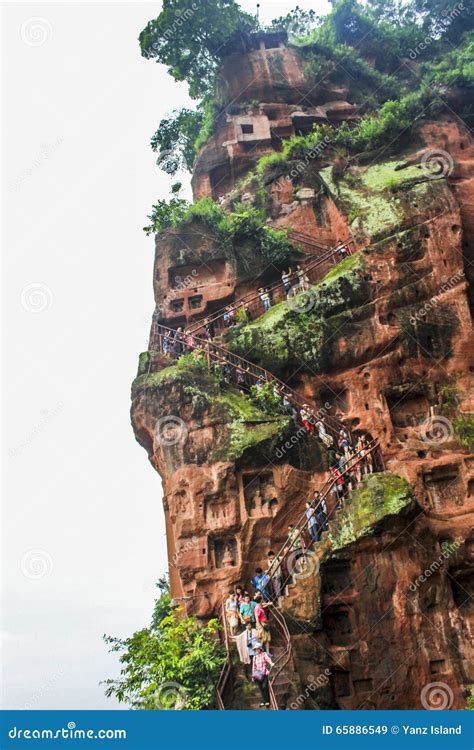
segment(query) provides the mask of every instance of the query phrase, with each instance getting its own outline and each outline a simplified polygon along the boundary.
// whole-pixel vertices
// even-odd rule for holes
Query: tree
[[[256,19],[241,10],[235,0],[207,0],[203,2],[196,0],[163,0],[163,9],[157,18],[149,22],[139,37],[140,46],[142,55],[147,58],[156,58],[158,62],[167,65],[169,73],[178,81],[186,80],[189,85],[189,90],[191,98],[200,98],[213,90],[216,70],[222,48],[236,33],[250,30],[256,26]]]
[[[151,224],[142,228],[147,236],[153,233],[158,233],[179,223],[183,217],[187,208],[189,207],[189,201],[178,196],[181,188],[181,183],[176,183],[171,187],[172,196],[170,200],[160,199],[152,207],[151,213],[146,217],[150,220]]]
[[[157,584],[161,596],[156,600],[151,626],[136,632],[129,638],[124,640],[108,636],[103,637],[112,652],[120,653],[121,670],[118,679],[105,681],[107,697],[115,696],[119,702],[127,704],[133,708],[143,710],[182,709],[187,710],[212,709],[215,705],[215,687],[225,659],[225,649],[216,635],[220,626],[217,620],[211,620],[205,625],[199,623],[195,617],[187,617],[180,608],[171,609],[171,604],[168,579],[162,577]]]
[[[320,22],[320,18],[314,10],[304,10],[298,6],[286,15],[272,20],[271,28],[275,30],[286,30],[289,36],[303,36],[307,35],[318,26]]]
[[[169,117],[162,119],[158,129],[151,138],[151,146],[153,151],[158,153],[157,163],[163,171],[173,175],[180,169],[192,170],[195,154],[195,144],[203,122],[203,113],[185,108],[173,111]]]
[[[448,42],[457,42],[463,33],[474,28],[474,0],[465,0],[457,5],[450,0],[412,0],[414,7],[423,20],[423,29],[436,35]]]

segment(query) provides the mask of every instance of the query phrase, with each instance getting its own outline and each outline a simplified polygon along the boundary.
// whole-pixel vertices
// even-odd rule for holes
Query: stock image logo
[[[46,19],[42,17],[30,17],[21,24],[20,35],[23,42],[26,46],[37,47],[42,46],[52,39],[53,31],[51,23]]]
[[[186,703],[187,691],[180,683],[169,681],[160,684],[155,696],[155,704],[158,710],[178,710],[184,707]]]
[[[53,303],[53,297],[51,289],[46,284],[34,282],[24,287],[21,293],[21,305],[25,311],[34,314],[43,312],[46,310],[50,309]]]
[[[177,416],[173,415],[169,415],[158,419],[155,426],[155,430],[158,443],[165,447],[170,447],[185,441],[188,433],[185,422]]]
[[[287,565],[288,571],[294,580],[297,581],[305,580],[317,574],[319,570],[319,559],[313,550],[308,550],[296,549],[287,557]]]
[[[313,308],[315,304],[315,292],[311,289],[302,289],[294,286],[288,295],[287,300],[288,308],[294,312],[302,314],[310,312]]]
[[[23,575],[27,578],[33,580],[37,580],[51,575],[53,568],[53,560],[51,556],[46,550],[38,548],[28,550],[24,553],[21,562],[21,570]]]
[[[450,175],[454,168],[454,161],[452,157],[447,151],[440,149],[433,149],[425,152],[421,159],[421,166],[427,177],[434,180],[443,178]]]
[[[440,415],[436,415],[429,418],[421,425],[420,436],[422,441],[431,445],[440,445],[452,439],[454,434],[454,429],[452,424],[449,419]]]
[[[449,710],[453,704],[454,698],[452,689],[445,683],[441,682],[433,682],[424,686],[420,695],[422,705],[425,710]]]

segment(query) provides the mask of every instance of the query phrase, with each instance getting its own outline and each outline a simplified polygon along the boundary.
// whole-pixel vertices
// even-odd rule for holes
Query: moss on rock
[[[339,512],[336,521],[332,523],[329,533],[329,539],[331,543],[331,550],[335,551],[363,537],[373,533],[380,522],[387,518],[408,510],[415,501],[413,490],[410,484],[406,479],[391,473],[372,474],[364,480],[357,489],[352,492],[344,510]]]
[[[318,372],[331,367],[335,342],[342,334],[342,328],[346,339],[350,334],[350,309],[367,302],[369,294],[369,287],[363,276],[364,266],[363,254],[359,252],[339,263],[320,281],[304,294],[278,304],[256,320],[244,326],[236,326],[229,331],[229,349],[245,357],[251,352],[252,360],[278,374],[284,375],[296,368],[300,369],[304,362],[310,370]]]
[[[339,203],[349,218],[353,232],[358,235],[378,239],[394,233],[405,225],[414,212],[418,213],[421,207],[434,203],[439,193],[446,190],[445,180],[432,180],[420,164],[410,166],[402,169],[403,161],[398,160],[376,164],[357,174],[357,180],[350,172],[335,180],[330,166],[320,171],[321,178],[329,191]]]
[[[225,387],[208,369],[205,362],[191,355],[185,355],[173,364],[155,373],[138,375],[132,386],[132,398],[149,398],[156,406],[157,418],[168,410],[167,405],[174,404],[177,410],[188,423],[190,419],[215,428],[215,446],[203,460],[207,462],[218,460],[236,461],[250,448],[260,448],[264,445],[269,450],[287,433],[290,421],[288,417],[280,416],[271,416],[264,412],[246,395],[232,388]]]

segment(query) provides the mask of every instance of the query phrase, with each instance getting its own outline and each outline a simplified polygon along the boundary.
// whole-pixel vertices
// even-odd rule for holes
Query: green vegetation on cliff
[[[376,240],[384,236],[393,234],[411,224],[413,213],[418,213],[420,209],[431,205],[446,188],[444,179],[431,180],[426,170],[418,164],[405,167],[402,160],[385,162],[365,168],[359,168],[356,173],[348,172],[337,178],[332,167],[327,167],[320,172],[320,176],[330,193],[335,196],[350,220],[352,231]]]
[[[335,521],[330,524],[329,538],[332,550],[337,550],[365,536],[373,533],[381,522],[387,518],[408,511],[415,502],[413,489],[407,480],[399,476],[388,473],[368,475],[350,495],[343,510],[339,512]]]
[[[364,267],[363,254],[359,252],[341,262],[320,281],[303,294],[293,297],[290,301],[277,304],[255,321],[243,326],[236,326],[228,332],[228,347],[241,356],[251,355],[253,361],[277,374],[283,375],[290,374],[292,370],[306,367],[315,373],[331,366],[334,345],[343,328],[346,338],[350,332],[351,309],[368,301],[368,285],[364,278]]]
[[[188,417],[216,428],[216,441],[205,458],[206,462],[222,460],[234,461],[243,456],[248,449],[265,449],[271,451],[291,429],[289,418],[277,412],[271,413],[261,405],[256,395],[253,399],[238,390],[227,386],[218,367],[214,366],[209,370],[204,356],[194,353],[184,355],[174,363],[158,371],[147,374],[147,370],[151,353],[147,352],[140,356],[139,373],[132,385],[132,398],[141,398],[153,393],[154,401],[161,413],[161,407],[166,414],[166,405],[171,403],[192,409]]]
[[[120,654],[121,671],[118,678],[105,680],[107,698],[113,696],[120,702],[136,710],[199,710],[216,708],[215,686],[225,659],[225,650],[223,644],[216,636],[220,626],[216,619],[212,619],[204,626],[194,617],[186,617],[181,609],[172,608],[168,581],[163,578],[157,584],[161,596],[156,600],[150,627],[138,631],[126,639],[103,636],[111,651]]]
[[[268,262],[279,264],[287,262],[290,256],[295,254],[295,247],[289,242],[286,229],[275,229],[266,225],[264,212],[253,207],[238,205],[235,211],[227,213],[209,197],[204,197],[192,205],[175,194],[169,202],[159,201],[152,207],[152,212],[148,217],[152,223],[143,229],[147,234],[161,232],[170,228],[174,229],[186,227],[198,222],[211,232],[222,251],[238,257],[241,246],[251,242],[254,254]]]
[[[418,123],[436,112],[454,110],[465,119],[472,118],[472,91],[474,84],[473,42],[474,0],[464,0],[461,7],[449,4],[448,0],[410,0],[402,4],[394,0],[370,0],[363,4],[354,0],[336,0],[330,13],[321,18],[297,8],[286,16],[274,20],[272,29],[288,31],[289,43],[302,58],[307,78],[327,87],[344,87],[348,89],[348,100],[358,105],[362,118],[356,125],[344,126],[335,131],[332,140],[334,146],[356,152],[389,145],[393,140],[409,136]],[[196,151],[211,133],[217,118],[225,110],[216,92],[216,74],[223,55],[239,49],[251,31],[259,31],[256,18],[244,12],[234,0],[214,0],[197,4],[189,0],[165,0],[162,11],[140,34],[141,53],[166,65],[175,80],[188,82],[191,96],[201,100],[196,111],[179,109],[164,118],[152,139],[152,147],[159,152],[159,164],[170,174],[183,167],[190,168]]]

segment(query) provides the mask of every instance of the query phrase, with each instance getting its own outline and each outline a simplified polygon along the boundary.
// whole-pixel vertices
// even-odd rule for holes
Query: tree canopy
[[[111,651],[120,653],[121,670],[118,679],[105,681],[107,697],[115,696],[120,703],[128,704],[131,708],[143,710],[161,710],[165,709],[200,710],[213,708],[215,704],[215,686],[224,662],[224,648],[217,636],[219,625],[217,620],[211,620],[204,626],[196,618],[186,616],[181,608],[172,608],[168,580],[162,577],[157,584],[160,594],[156,601],[150,627],[136,632],[125,640],[107,636],[103,636]]]
[[[158,17],[150,21],[140,35],[139,40],[142,55],[147,58],[156,58],[158,62],[167,65],[169,73],[178,81],[186,80],[189,85],[189,90],[191,98],[201,98],[212,89],[216,70],[222,48],[236,32],[253,29],[256,24],[256,19],[242,10],[234,0],[207,0],[203,2],[196,0],[163,0],[163,8]]]
[[[287,30],[290,44],[297,47],[305,59],[306,74],[318,80],[330,80],[333,84],[348,86],[349,100],[358,105],[362,115],[387,114],[382,108],[387,102],[400,102],[416,90],[423,99],[423,87],[431,91],[435,100],[446,87],[471,87],[474,79],[472,59],[472,31],[474,27],[474,0],[464,0],[456,5],[447,0],[365,0],[331,0],[333,8],[325,17],[319,17],[313,10],[305,11],[297,6],[289,13],[273,20],[269,28]],[[191,170],[196,153],[212,132],[222,108],[215,93],[216,73],[223,53],[235,36],[258,30],[257,19],[241,10],[236,0],[206,0],[205,4],[193,0],[164,0],[162,12],[139,34],[142,54],[166,65],[175,79],[188,81],[191,96],[200,100],[196,111],[182,108],[165,117],[151,140],[152,149],[158,153],[158,165],[171,175],[182,169]],[[383,139],[384,133],[376,122],[369,127]],[[416,61],[416,66],[407,67],[406,61]]]

